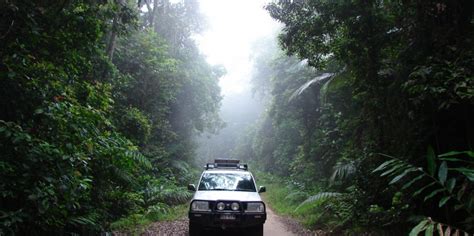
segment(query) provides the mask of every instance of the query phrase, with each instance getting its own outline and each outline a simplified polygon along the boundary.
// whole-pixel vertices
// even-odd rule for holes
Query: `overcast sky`
[[[208,25],[208,30],[198,37],[197,40],[202,53],[207,56],[208,62],[212,64],[221,64],[226,68],[227,74],[220,81],[220,85],[224,96],[236,95],[249,89],[249,82],[251,74],[251,47],[254,41],[265,36],[272,34],[280,25],[272,19],[263,7],[268,0],[200,0],[201,12],[207,17]]]

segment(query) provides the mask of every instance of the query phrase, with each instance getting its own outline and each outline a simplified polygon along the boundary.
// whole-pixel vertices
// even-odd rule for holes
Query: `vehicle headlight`
[[[225,209],[225,203],[221,202],[219,202],[219,204],[218,202],[216,206],[218,211],[219,209],[221,211]]]
[[[252,203],[247,203],[247,207],[246,212],[263,212],[265,211],[265,207],[263,203],[258,202],[254,202]]]
[[[193,201],[191,205],[191,210],[194,211],[208,211],[210,210],[209,206],[209,202],[205,201]]]
[[[235,211],[239,210],[239,204],[236,202],[235,202],[231,204],[231,209]]]

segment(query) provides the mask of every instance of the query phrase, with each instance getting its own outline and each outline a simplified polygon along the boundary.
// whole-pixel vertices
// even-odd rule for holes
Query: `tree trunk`
[[[113,60],[113,56],[115,48],[117,35],[117,30],[120,19],[119,16],[121,9],[117,12],[116,12],[113,20],[112,27],[108,33],[107,39],[107,43],[106,52],[107,55],[111,61]],[[120,7],[121,8],[124,4],[124,0],[116,0],[116,2]]]
[[[155,16],[157,12],[158,6],[158,0],[154,0],[153,3],[153,11],[151,12],[150,23],[150,28],[153,28],[155,19]]]

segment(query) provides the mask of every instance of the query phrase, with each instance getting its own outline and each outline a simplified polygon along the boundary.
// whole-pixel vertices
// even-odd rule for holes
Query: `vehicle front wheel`
[[[189,222],[189,236],[200,236],[202,232],[202,230],[201,226],[196,224],[197,223],[193,223]]]
[[[263,236],[264,229],[263,224],[262,224],[255,226],[250,229],[250,235],[255,236]]]

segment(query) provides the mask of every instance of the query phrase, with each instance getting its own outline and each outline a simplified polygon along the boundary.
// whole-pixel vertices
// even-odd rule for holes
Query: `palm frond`
[[[327,98],[330,91],[335,89],[335,87],[339,87],[343,81],[347,81],[346,78],[347,80],[348,73],[346,73],[346,69],[345,68],[340,71],[336,73],[324,82],[324,83],[321,87],[320,91],[319,91],[321,103],[323,104],[327,103]]]
[[[327,100],[327,96],[329,89],[329,87],[331,83],[337,76],[333,76],[327,80],[321,87],[320,92],[321,101],[325,104]]]
[[[317,84],[323,83],[334,76],[334,73],[324,73],[307,82],[302,85],[297,89],[296,89],[290,97],[289,99],[290,101],[299,96],[307,89],[312,85],[316,83]]]

